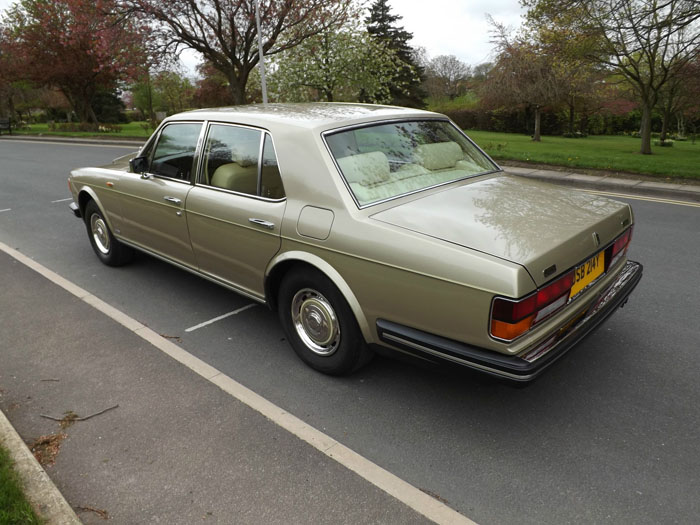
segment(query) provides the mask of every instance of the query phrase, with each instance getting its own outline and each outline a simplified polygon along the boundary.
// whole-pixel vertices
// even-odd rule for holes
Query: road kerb
[[[81,521],[45,471],[38,462],[2,411],[0,411],[0,444],[7,449],[14,464],[13,468],[18,474],[22,484],[25,495],[39,517],[48,525],[80,525]]]

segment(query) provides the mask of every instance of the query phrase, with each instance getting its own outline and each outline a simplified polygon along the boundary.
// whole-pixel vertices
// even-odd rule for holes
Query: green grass
[[[56,136],[79,137],[98,137],[121,138],[147,138],[152,134],[153,129],[145,127],[149,123],[137,121],[118,125],[122,130],[118,132],[114,131],[101,132],[97,133],[93,132],[82,132],[54,131],[50,130],[48,124],[30,124],[27,129],[17,131],[13,130],[13,134],[38,135]]]
[[[429,111],[443,112],[451,110],[468,109],[475,107],[479,101],[477,96],[472,91],[452,99],[448,97],[428,97],[425,101]]]
[[[36,515],[30,505],[24,497],[19,480],[16,473],[11,467],[11,460],[6,449],[0,446],[0,525],[25,525],[38,524],[42,523]]]
[[[664,147],[652,146],[653,155],[643,155],[639,153],[640,139],[627,136],[591,136],[584,138],[542,137],[541,143],[533,142],[530,137],[525,135],[467,130],[467,134],[494,159],[555,165],[570,168],[597,169],[612,171],[634,173],[660,177],[674,177],[700,180],[700,142],[676,141],[672,147]]]

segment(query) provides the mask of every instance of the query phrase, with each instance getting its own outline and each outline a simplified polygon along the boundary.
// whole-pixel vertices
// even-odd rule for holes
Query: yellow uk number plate
[[[604,273],[604,252],[602,251],[597,254],[575,269],[574,282],[571,290],[570,298],[575,296],[596,279]]]

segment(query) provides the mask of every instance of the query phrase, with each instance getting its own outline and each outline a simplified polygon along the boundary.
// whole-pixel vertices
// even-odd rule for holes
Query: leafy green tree
[[[156,119],[155,114],[156,108],[162,104],[158,94],[154,92],[152,84],[151,74],[147,71],[138,81],[130,87],[133,107],[140,111],[149,122],[154,123]]]
[[[641,128],[641,154],[651,154],[651,127],[652,111],[657,104],[664,88],[689,62],[698,56],[700,41],[700,2],[692,0],[520,0],[528,10],[528,23],[544,40],[557,41],[572,54],[576,54],[606,68],[612,73],[620,76],[635,92],[642,111]]]
[[[271,85],[278,100],[297,101],[323,100],[328,101],[358,101],[361,97],[363,102],[389,103],[393,100],[392,93],[400,93],[403,86],[393,83],[392,76],[396,69],[402,65],[395,52],[357,26],[326,31],[307,40],[291,52],[283,54],[275,63],[275,71],[271,76]]]
[[[165,70],[156,74],[153,79],[153,89],[160,102],[156,109],[171,114],[181,112],[192,107],[192,99],[194,92],[194,87],[191,81],[181,71]]]
[[[395,85],[391,89],[391,103],[395,105],[421,108],[425,107],[424,99],[426,95],[422,88],[424,72],[421,66],[416,63],[414,51],[408,43],[414,36],[396,23],[403,18],[399,15],[390,14],[391,9],[387,0],[375,0],[371,5],[369,15],[365,20],[369,34],[396,53],[399,60],[398,66],[390,79],[390,83]]]

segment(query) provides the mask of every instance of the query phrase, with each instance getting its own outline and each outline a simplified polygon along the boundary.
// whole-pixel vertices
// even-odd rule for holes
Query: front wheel
[[[342,375],[354,371],[371,359],[372,355],[363,338],[351,309],[335,285],[324,274],[309,268],[297,268],[284,278],[279,291],[279,315],[284,330],[291,345],[299,357],[309,366],[323,373],[331,375]]]
[[[112,234],[101,211],[95,202],[91,200],[86,204],[84,212],[85,222],[90,242],[98,258],[105,264],[111,266],[120,266],[129,262],[133,256],[133,250],[119,242]]]

